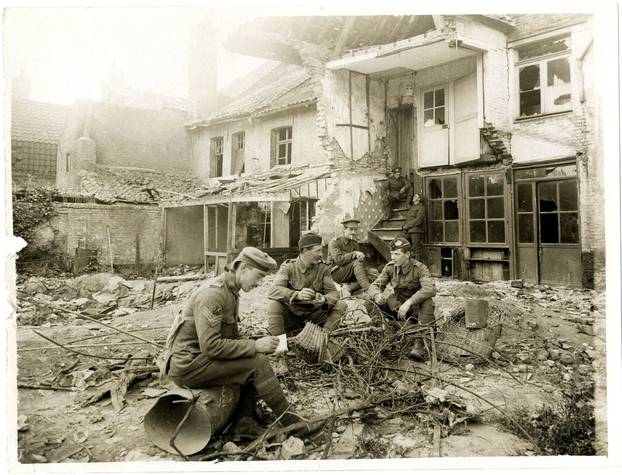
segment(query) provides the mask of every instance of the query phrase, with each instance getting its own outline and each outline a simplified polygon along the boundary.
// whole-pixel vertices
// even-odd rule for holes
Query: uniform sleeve
[[[375,298],[376,294],[381,294],[384,290],[386,286],[390,281],[391,276],[389,270],[389,266],[387,263],[384,267],[379,275],[376,280],[372,283],[368,289],[368,294],[371,298]]]
[[[419,268],[419,280],[421,287],[410,299],[413,304],[419,304],[425,300],[432,297],[436,295],[437,290],[433,281],[430,273],[426,266],[424,266]]]
[[[339,243],[337,239],[333,239],[329,242],[328,251],[329,255],[333,263],[340,266],[344,266],[350,263],[355,257],[353,252],[344,252]]]
[[[194,316],[196,329],[201,352],[205,354],[212,359],[219,359],[224,360],[251,357],[255,355],[255,342],[247,339],[227,339],[222,337],[221,332],[221,326],[223,318],[223,301],[217,292],[211,292],[208,290],[197,296],[194,305]]]
[[[289,262],[284,262],[280,267],[275,277],[268,296],[269,299],[288,304],[292,303],[295,299],[298,293],[298,292],[288,287],[289,279]]]
[[[334,282],[331,275],[329,267],[325,267],[324,271],[323,282],[323,294],[325,295],[327,303],[334,305],[339,299],[339,294],[337,290]]]

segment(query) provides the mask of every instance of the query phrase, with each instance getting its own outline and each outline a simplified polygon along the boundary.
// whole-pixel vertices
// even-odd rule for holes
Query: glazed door
[[[421,143],[420,154],[418,158],[420,168],[421,167],[449,165],[449,129],[447,101],[447,88],[443,87],[423,91],[422,110],[420,114],[421,124],[420,128],[421,132]]]

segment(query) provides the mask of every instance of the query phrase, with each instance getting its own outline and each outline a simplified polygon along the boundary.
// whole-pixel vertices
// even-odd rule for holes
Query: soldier
[[[407,319],[411,316],[416,316],[420,327],[432,325],[434,321],[434,306],[432,298],[436,293],[436,289],[426,265],[411,257],[411,245],[405,238],[398,237],[391,242],[391,262],[387,263],[378,277],[370,286],[368,293],[371,298],[386,311],[393,316],[401,320]],[[413,358],[424,359],[426,355],[422,338],[417,336],[410,354]],[[385,300],[383,292],[388,283],[392,283],[393,293]]]
[[[422,247],[424,231],[425,212],[425,208],[422,202],[419,194],[414,194],[412,202],[412,206],[406,214],[406,219],[402,227],[403,231],[409,235],[411,243],[414,258],[418,261],[422,261]]]
[[[378,272],[374,269],[367,269],[364,263],[365,258],[365,254],[359,250],[359,245],[356,239],[359,227],[360,220],[352,218],[347,218],[341,223],[344,227],[344,235],[340,237],[336,237],[331,240],[328,247],[328,263],[331,267],[332,277],[335,283],[343,284],[341,295],[345,298],[350,297],[352,292],[360,288],[366,292],[370,284],[370,279],[373,280],[378,276]]]
[[[257,425],[252,418],[256,394],[260,396],[277,417],[283,415],[280,421],[284,426],[302,421],[299,416],[291,412],[286,412],[289,404],[265,355],[273,353],[278,346],[278,337],[268,336],[254,340],[239,338],[237,327],[238,319],[239,290],[247,292],[254,288],[267,273],[277,268],[276,262],[264,252],[252,247],[245,247],[224,273],[206,282],[193,293],[174,322],[167,345],[170,349],[164,356],[162,369],[177,385],[197,389],[221,385],[238,384],[242,386],[240,406],[244,406],[251,414],[244,414],[240,422],[257,430]],[[302,434],[315,430],[307,425]]]
[[[391,207],[395,207],[402,200],[406,199],[409,204],[412,194],[412,187],[409,181],[404,178],[401,174],[401,168],[394,168],[389,176],[389,200]]]
[[[269,331],[271,335],[278,335],[302,329],[307,321],[322,325],[329,331],[333,330],[339,323],[348,306],[343,302],[339,301],[339,296],[330,272],[330,268],[322,261],[322,239],[318,234],[308,233],[300,237],[299,244],[300,255],[295,259],[286,260],[281,266],[275,278],[268,298],[273,300],[268,306]]]

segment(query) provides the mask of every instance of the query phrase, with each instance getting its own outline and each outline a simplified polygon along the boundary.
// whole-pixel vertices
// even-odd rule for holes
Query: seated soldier
[[[411,247],[408,240],[398,236],[391,242],[391,262],[387,263],[376,280],[371,284],[367,294],[386,312],[398,319],[404,320],[414,316],[417,320],[418,326],[423,328],[434,324],[434,306],[432,298],[437,292],[428,269],[424,264],[411,257]],[[426,356],[423,340],[427,334],[423,331],[415,340],[410,356],[423,360]],[[388,283],[390,282],[394,292],[385,299],[383,292]]]
[[[328,266],[322,262],[322,239],[318,234],[308,233],[300,237],[299,244],[300,255],[295,259],[286,260],[281,266],[273,282],[268,298],[273,301],[267,306],[269,330],[271,335],[289,334],[294,331],[302,329],[307,321],[322,325],[326,330],[330,331],[337,327],[347,308],[345,303],[341,302]]]
[[[411,183],[401,175],[401,168],[394,168],[390,173],[388,182],[389,190],[389,203],[392,208],[398,206],[399,202],[403,200],[407,200],[407,204],[409,205],[412,198],[413,189]]]
[[[341,296],[345,298],[350,297],[352,292],[359,289],[365,291],[369,288],[370,280],[374,280],[378,276],[378,272],[374,269],[368,269],[364,263],[365,258],[365,254],[359,250],[359,245],[357,241],[357,236],[360,220],[352,218],[343,220],[341,224],[344,226],[344,235],[340,237],[336,237],[331,240],[328,247],[328,263],[331,267],[331,275],[335,283],[343,284]]]
[[[222,274],[205,282],[192,294],[174,323],[169,334],[170,349],[164,356],[162,369],[179,386],[197,389],[223,385],[237,384],[242,386],[240,405],[251,412],[242,415],[247,419],[243,424],[258,429],[252,418],[256,395],[260,396],[277,417],[282,416],[279,423],[286,425],[301,422],[300,417],[292,412],[286,411],[290,404],[278,382],[268,360],[264,355],[273,353],[278,346],[278,338],[270,336],[263,337],[256,340],[239,338],[237,329],[238,319],[239,290],[247,292],[256,287],[267,272],[277,269],[276,262],[264,252],[252,247],[245,247],[229,267]],[[307,425],[302,434],[314,430]]]

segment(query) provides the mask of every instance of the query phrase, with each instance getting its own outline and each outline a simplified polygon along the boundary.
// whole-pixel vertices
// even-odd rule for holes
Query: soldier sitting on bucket
[[[370,280],[374,280],[378,276],[378,272],[374,269],[368,269],[364,262],[365,258],[365,254],[359,250],[359,245],[357,241],[357,236],[360,220],[353,218],[346,218],[341,223],[344,227],[344,235],[342,236],[333,238],[328,245],[328,263],[331,267],[331,272],[334,282],[342,284],[341,295],[344,298],[350,297],[352,293],[360,288],[365,292],[369,288]]]
[[[347,308],[346,304],[339,300],[339,296],[330,272],[329,266],[322,262],[322,237],[314,233],[307,233],[300,238],[299,243],[300,255],[295,259],[286,260],[281,266],[273,282],[268,298],[272,300],[268,306],[269,331],[271,335],[278,335],[302,329],[307,321],[320,325],[329,331],[333,330],[339,323]]]
[[[391,262],[387,263],[378,277],[370,286],[368,294],[381,308],[395,318],[402,320],[408,319],[413,316],[418,320],[418,326],[423,330],[426,326],[433,325],[434,319],[434,306],[432,298],[437,292],[429,271],[425,265],[412,257],[410,243],[406,238],[398,237],[391,242]],[[425,359],[427,355],[424,347],[423,340],[427,334],[424,330],[415,340],[410,356],[420,359]],[[390,282],[394,292],[385,299],[383,292],[388,283]]]
[[[239,411],[244,412],[237,425],[258,432],[258,426],[252,417],[256,396],[260,396],[277,417],[282,416],[279,423],[286,425],[301,422],[301,417],[287,410],[290,404],[281,388],[265,355],[273,353],[278,345],[278,337],[267,336],[254,340],[240,338],[237,330],[238,318],[239,290],[247,292],[256,287],[261,279],[269,272],[277,268],[276,262],[264,252],[252,247],[245,247],[233,262],[221,275],[207,281],[192,294],[174,323],[169,336],[169,354],[164,354],[162,370],[179,386],[196,389],[235,384],[243,386]],[[298,435],[303,435],[318,429],[307,424]]]

